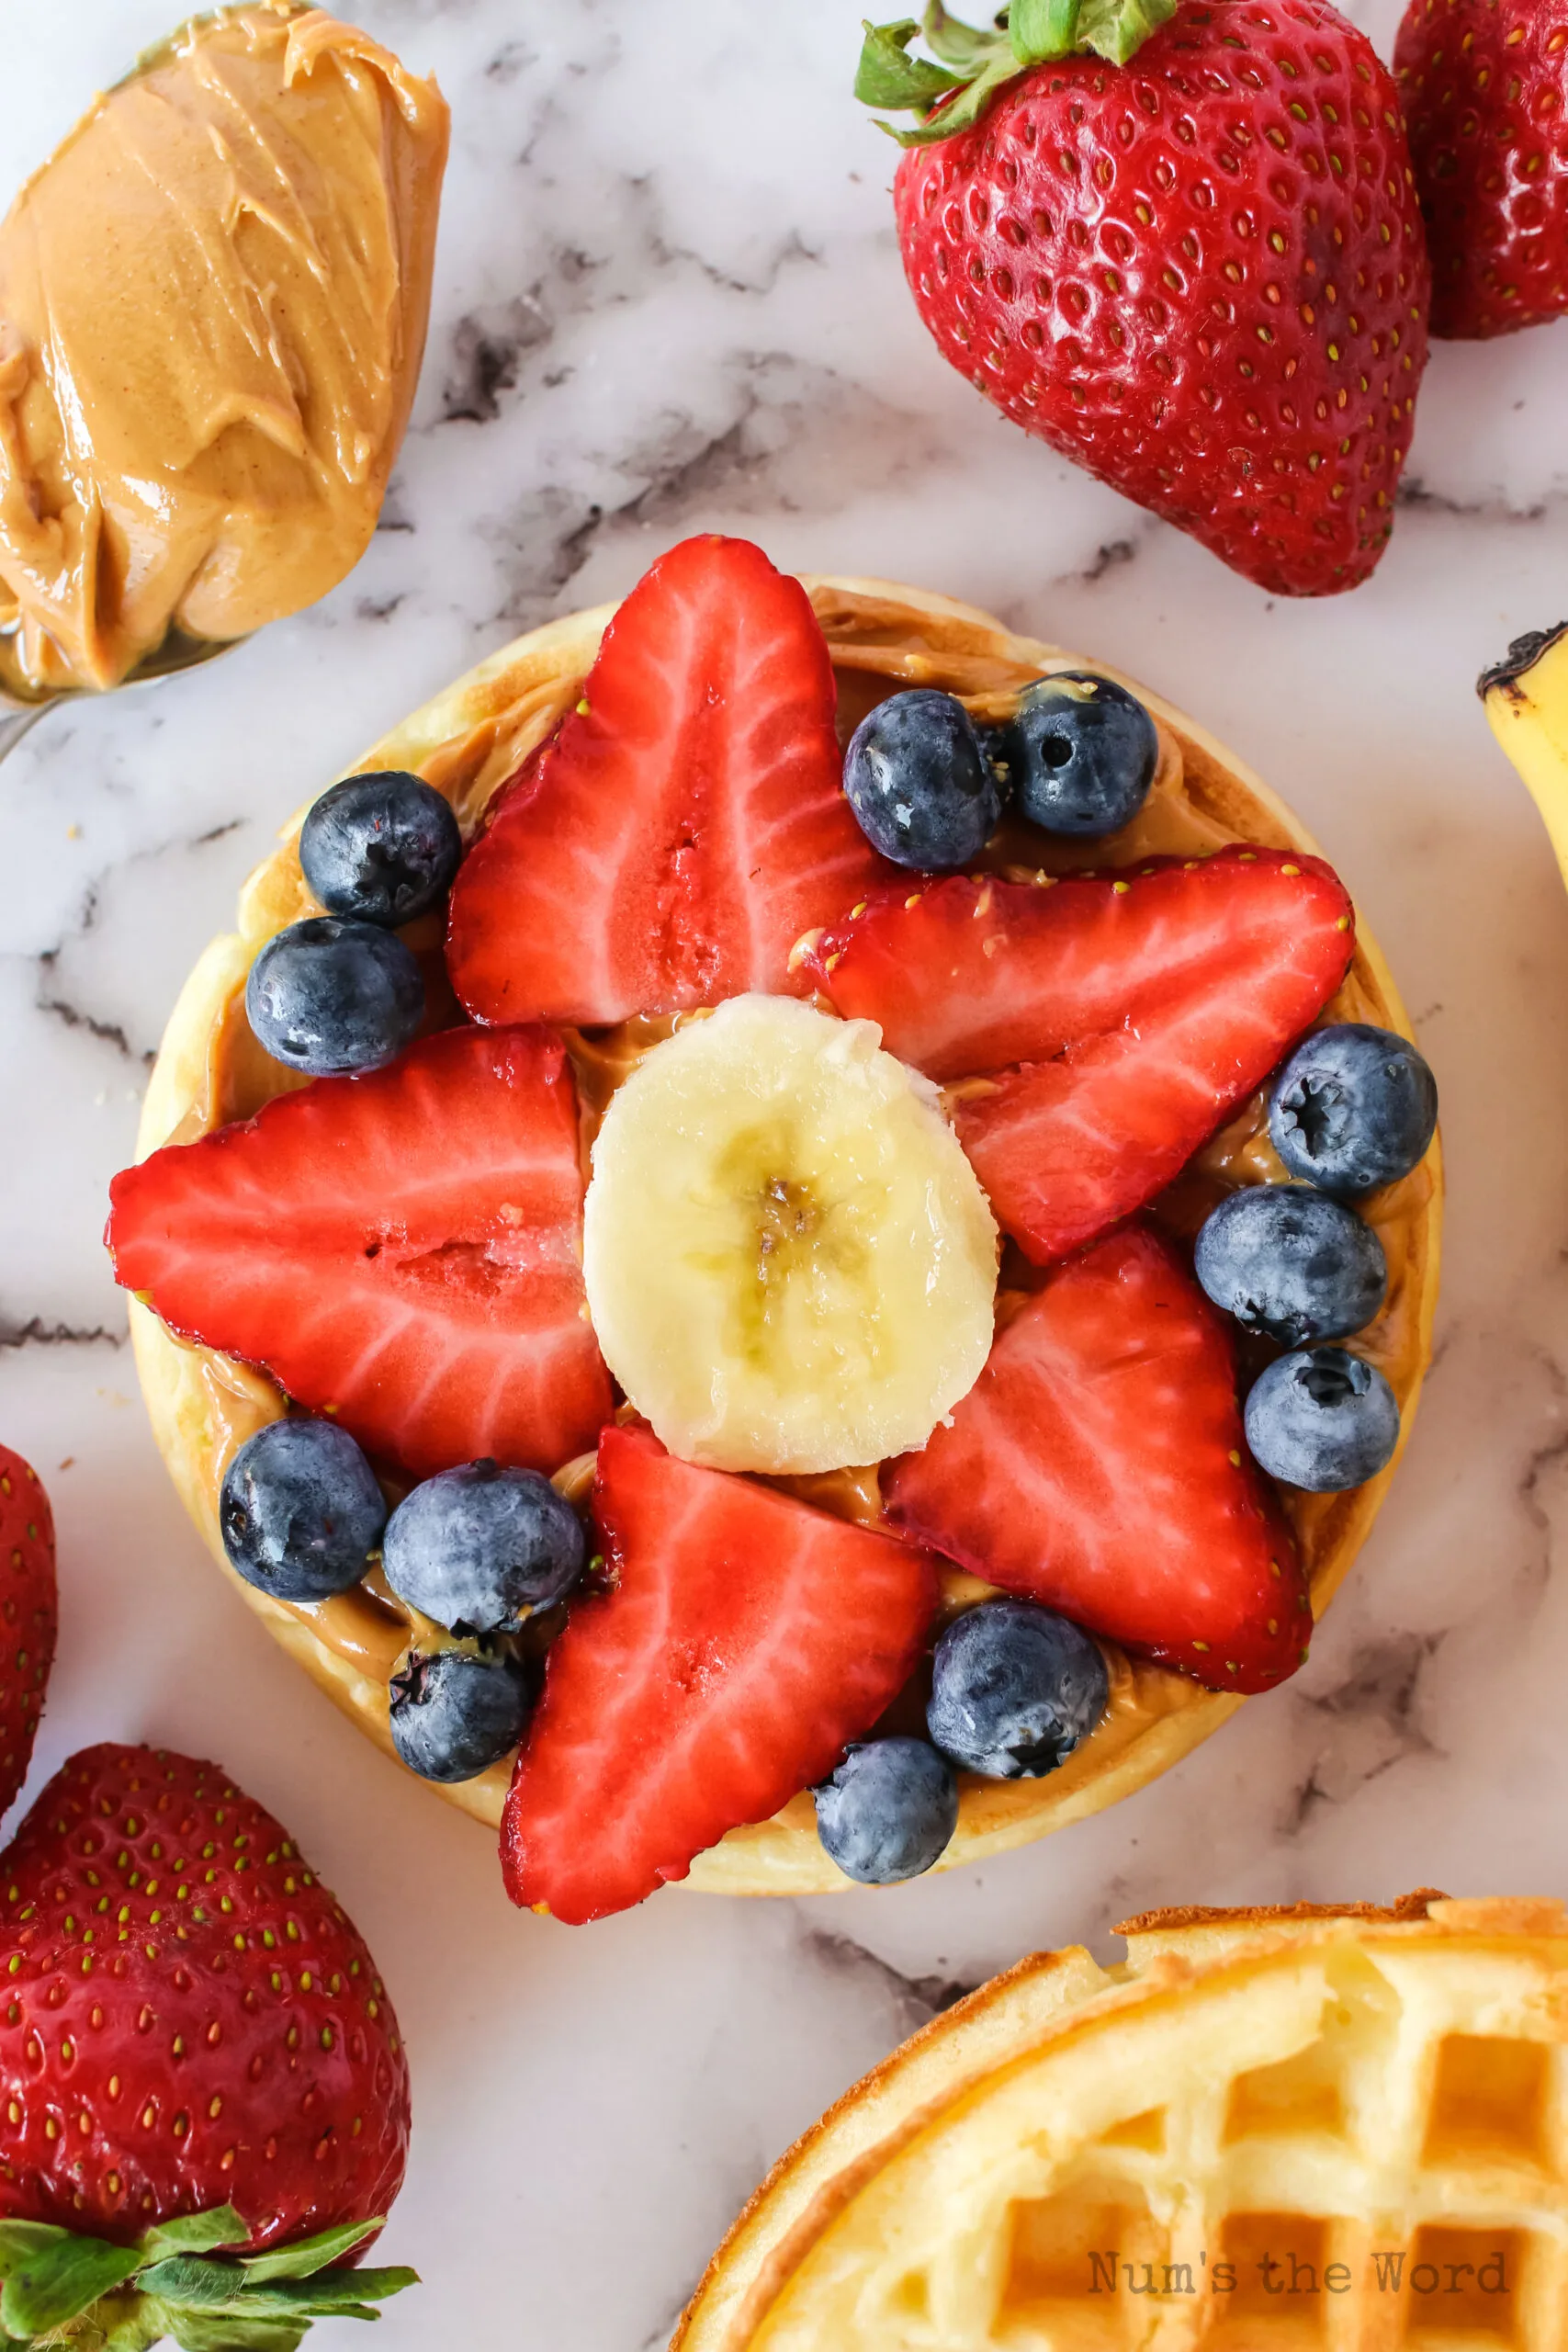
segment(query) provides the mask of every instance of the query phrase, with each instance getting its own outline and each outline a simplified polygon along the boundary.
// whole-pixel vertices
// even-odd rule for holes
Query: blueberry
[[[1059,1766],[1101,1718],[1109,1701],[1109,1679],[1103,1657],[1093,1641],[1076,1624],[1048,1610],[1028,1602],[1008,1600],[982,1603],[953,1621],[937,1644],[927,1724],[933,1743],[956,1764],[992,1779],[1039,1777]]]
[[[828,1855],[847,1876],[863,1883],[884,1884],[903,1881],[931,1869],[945,1849],[957,1825],[958,1788],[951,1766],[931,1746],[915,1737],[897,1736],[851,1746],[831,1777],[814,1791],[819,1839]]]
[[[999,820],[1001,793],[976,729],[960,701],[938,690],[922,688],[897,693],[875,707],[855,729],[845,755],[843,786],[860,827],[876,851],[900,865],[930,871],[962,867],[978,855]]]
[[[388,1582],[399,1598],[450,1630],[471,1635],[517,1632],[529,1615],[560,1601],[580,1578],[586,1560],[583,1530],[576,1513],[542,1476],[525,1469],[500,1467],[493,1460],[484,1459],[441,1473],[413,1489],[393,1513],[385,1534],[383,1566]]]
[[[314,1077],[377,1068],[393,1058],[412,1038],[424,1014],[424,986],[415,956],[399,938],[374,924],[333,917],[306,919],[274,936],[256,957],[247,982],[246,1009],[252,1029],[264,1048],[276,1059]]]
[[[1026,687],[1007,733],[1009,782],[1021,814],[1045,831],[1085,838],[1102,838],[1122,829],[1141,809],[1155,777],[1159,753],[1158,733],[1147,709],[1122,685],[1089,673],[1064,672]]]
[[[380,925],[399,925],[430,910],[449,889],[462,855],[461,835],[450,805],[439,792],[412,773],[390,771],[357,775],[331,786],[307,813],[299,838],[299,860],[311,891],[332,915],[354,917]]]
[[[1249,1393],[1245,1414],[1246,1436],[1253,1457],[1266,1472],[1285,1483],[1311,1492],[1334,1492],[1359,1486],[1379,1473],[1393,1457],[1400,1432],[1399,1405],[1388,1382],[1378,1369],[1341,1348],[1333,1346],[1286,1354],[1267,1367]]]
[[[449,1651],[424,1654],[410,1650],[389,1684],[389,1722],[394,1746],[401,1760],[423,1778],[447,1784],[468,1781],[507,1755],[519,1742],[530,1710],[529,1697],[520,1668],[513,1658]]]
[[[1264,1185],[1235,1190],[1216,1206],[1200,1231],[1195,1247],[1195,1271],[1209,1297],[1245,1327],[1289,1348],[1359,1330],[1379,1311],[1387,1291],[1387,1263],[1380,1239],[1348,1207],[1306,1185]]]
[[[1269,1131],[1276,1150],[1291,1174],[1339,1196],[1356,1197],[1403,1177],[1420,1161],[1432,1139],[1438,1114],[1437,1087],[1430,1068],[1416,1048],[1401,1035],[1369,1024],[1352,1022],[1312,1033],[1283,1065],[1269,1091]]]
[[[223,1477],[220,1501],[220,1522],[226,1553],[233,1567],[248,1583],[283,1601],[315,1601],[346,1590],[361,1579],[387,1523],[387,1504],[364,1453],[344,1429],[326,1419],[283,1419],[265,1425],[239,1449]]]

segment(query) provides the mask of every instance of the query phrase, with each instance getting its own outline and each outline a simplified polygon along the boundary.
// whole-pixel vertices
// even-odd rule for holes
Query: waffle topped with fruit
[[[108,1234],[158,1440],[199,1523],[278,1635],[403,1763],[501,1830],[513,1897],[573,1922],[626,1907],[671,1880],[745,1893],[886,1883],[1025,1840],[1141,1786],[1253,1693],[1292,1673],[1382,1496],[1427,1363],[1437,1268],[1436,1097],[1385,969],[1339,882],[1282,807],[1187,718],[964,606],[884,582],[790,580],[748,543],[705,537],[664,555],[620,607],[558,622],[482,664],[317,800],[245,889],[239,933],[213,943],[176,1008],[148,1095],[141,1162],[116,1180]]]

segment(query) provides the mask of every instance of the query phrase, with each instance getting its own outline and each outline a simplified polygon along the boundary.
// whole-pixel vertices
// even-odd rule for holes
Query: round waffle
[[[674,2338],[675,2352],[1040,2352],[1329,2347],[1510,2346],[1521,2352],[1556,2352],[1568,2337],[1568,1920],[1556,1901],[1451,1901],[1425,1890],[1386,1911],[1371,1906],[1153,1913],[1126,1923],[1127,1962],[1104,1971],[1081,1948],[1033,1956],[936,2019],[840,2100],[775,2166],[716,2256]]]
[[[276,931],[318,910],[304,882],[296,848],[302,809],[242,892],[236,931],[214,940],[189,977],[171,1019],[149,1087],[138,1141],[141,1155],[252,1114],[274,1093],[302,1083],[254,1044],[243,1013],[244,981],[253,959]],[[470,835],[502,786],[576,702],[613,606],[561,618],[496,653],[371,748],[355,767],[414,769],[446,794]],[[845,731],[885,695],[918,684],[960,694],[979,715],[999,716],[1025,681],[1082,659],[1009,631],[986,613],[912,588],[874,581],[807,577],[805,582],[833,655]],[[1026,1842],[1131,1793],[1178,1760],[1243,1702],[1109,1649],[1112,1702],[1100,1727],[1051,1776],[1006,1783],[963,1777],[959,1824],[943,1868]],[[1153,854],[1200,854],[1236,840],[1311,852],[1315,845],[1286,807],[1196,723],[1139,687],[1162,735],[1159,772],[1143,815],[1109,844],[1052,844],[1052,870],[1134,864]],[[146,1307],[131,1304],[136,1359],[156,1440],[193,1517],[227,1573],[216,1511],[222,1474],[237,1445],[285,1408],[281,1392],[257,1373],[175,1338]],[[387,1679],[409,1625],[375,1572],[357,1591],[317,1605],[286,1606],[234,1578],[236,1589],[345,1712],[389,1750]],[[1428,1357],[1438,1276],[1441,1179],[1437,1144],[1419,1169],[1368,1204],[1390,1262],[1390,1295],[1378,1320],[1356,1342],[1391,1378],[1407,1435]],[[837,1892],[849,1883],[821,1851],[810,1796],[803,1792],[773,1820],[736,1830],[693,1865],[691,1886],[736,1894]],[[1393,1464],[1368,1486],[1335,1496],[1285,1496],[1319,1615],[1352,1562],[1388,1487]],[[1325,1017],[1367,1021],[1408,1033],[1408,1020],[1379,949],[1361,925],[1353,967]],[[1201,1157],[1211,1181],[1269,1173],[1267,1143],[1256,1104]],[[482,1820],[498,1823],[509,1775],[504,1766],[439,1793]],[[865,1517],[867,1489],[817,1480],[811,1498]],[[613,1042],[570,1040],[597,1080],[616,1061]],[[592,1462],[563,1465],[557,1482],[575,1498],[586,1490]],[[950,1607],[976,1600],[987,1588],[953,1575]],[[439,935],[433,917],[404,935],[433,952]]]

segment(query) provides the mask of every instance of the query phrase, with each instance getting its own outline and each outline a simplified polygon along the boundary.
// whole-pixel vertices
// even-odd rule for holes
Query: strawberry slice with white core
[[[953,1104],[955,1127],[1001,1225],[1037,1263],[1050,1263],[1152,1200],[1275,1067],[1342,983],[1354,949],[1353,912],[1345,888],[1323,861],[1297,854],[1232,847],[1208,858],[1046,885],[957,876],[918,892],[888,891],[823,934],[803,960],[840,1014],[877,1021],[887,1050],[941,1081],[973,1080]]]
[[[1292,1537],[1271,1491],[1246,1453],[1230,1335],[1171,1248],[1152,1230],[1134,1225],[1061,1265],[1003,1326],[979,1382],[922,1448],[884,1470],[885,1505],[893,1522],[1006,1591],[1048,1605],[1093,1631],[1224,1691],[1257,1691],[1286,1679],[1303,1660],[1312,1628],[1311,1609]]]
[[[322,1079],[191,1145],[164,1148],[113,1181],[107,1238],[119,1283],[144,1296],[173,1330],[264,1368],[303,1407],[336,1417],[372,1455],[416,1478],[481,1455],[547,1472],[591,1446],[614,1408],[610,1382],[589,1325],[581,1267],[582,1183],[575,1084],[561,1040],[543,1028],[440,1033],[371,1074]]]
[[[841,760],[834,728],[837,692],[827,645],[804,590],[747,541],[704,536],[677,545],[635,587],[610,622],[580,704],[508,794],[461,868],[451,899],[447,955],[454,989],[475,1019],[596,1024],[707,1006],[745,991],[805,994],[810,983],[789,971],[790,948],[804,932],[834,919],[892,870],[869,849],[841,793]]]
[[[834,1767],[846,1745],[873,1725],[915,1668],[938,1603],[934,1566],[921,1551],[830,1516],[753,1480],[682,1463],[642,1428],[607,1428],[601,1438],[592,1510],[607,1564],[609,1590],[580,1599],[548,1655],[543,1697],[517,1765],[502,1826],[502,1871],[513,1900],[576,1925],[637,1904],[665,1882],[685,1878],[692,1860],[736,1826],[765,1819]]]

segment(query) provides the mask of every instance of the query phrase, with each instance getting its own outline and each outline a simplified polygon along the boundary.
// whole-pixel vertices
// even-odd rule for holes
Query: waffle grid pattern
[[[1568,1939],[1489,1944],[1397,1931],[1387,1939],[1322,1938],[1229,1962],[1195,1982],[1166,1964],[1095,2003],[1076,2023],[966,2091],[906,2143],[823,2231],[763,2319],[730,2339],[765,2352],[1564,2352],[1568,2328]]]

